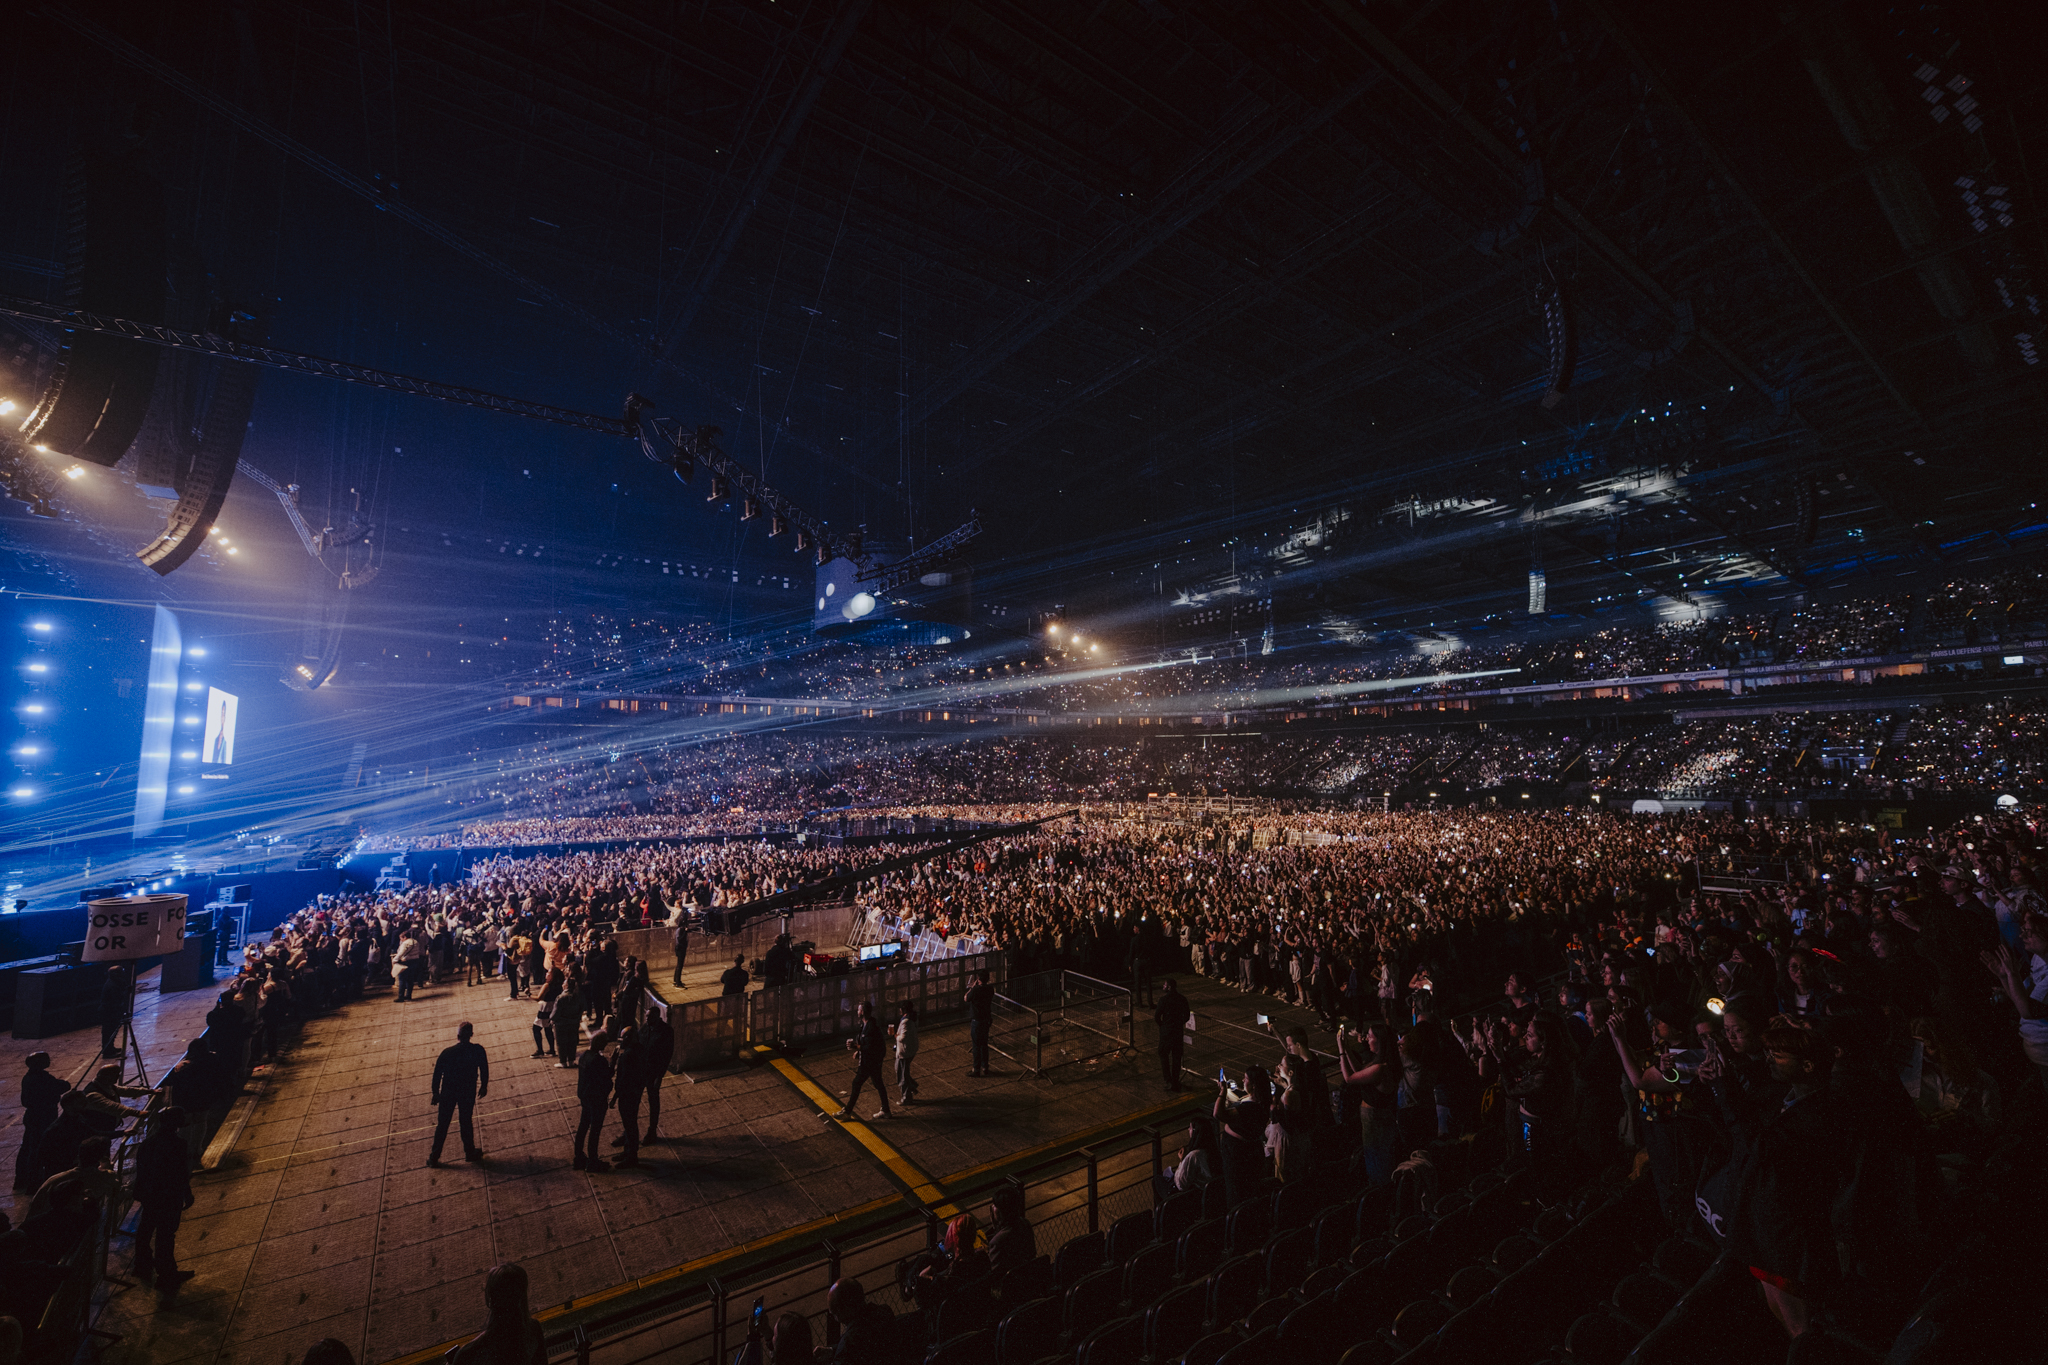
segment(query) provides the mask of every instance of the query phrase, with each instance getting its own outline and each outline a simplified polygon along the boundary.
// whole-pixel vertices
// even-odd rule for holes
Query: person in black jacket
[[[576,1065],[583,1007],[582,988],[578,972],[572,968],[570,976],[554,1000],[551,1019],[554,1032],[558,1067],[564,1069],[572,1068]]]
[[[430,1099],[438,1109],[438,1120],[427,1166],[438,1167],[452,1117],[459,1115],[459,1129],[467,1162],[480,1161],[484,1155],[474,1140],[473,1113],[475,1102],[488,1094],[489,1066],[485,1049],[473,1042],[473,1025],[465,1020],[458,1027],[457,1042],[440,1053],[433,1072]]]
[[[857,1009],[857,1030],[855,1036],[847,1041],[848,1050],[857,1053],[857,1067],[846,1102],[842,1108],[830,1117],[845,1120],[857,1117],[856,1108],[863,1083],[871,1079],[879,1095],[881,1108],[873,1117],[878,1120],[891,1118],[888,1090],[883,1077],[883,1067],[887,1052],[887,1033],[875,1018],[872,1003],[863,1000]]]
[[[115,965],[109,971],[103,983],[100,996],[100,1017],[102,1036],[100,1053],[102,1057],[122,1055],[121,1030],[127,1022],[132,1004],[132,994],[127,966]]]
[[[979,1077],[987,1076],[989,1069],[989,1038],[992,1026],[994,993],[989,972],[984,970],[976,974],[974,982],[964,994],[964,1003],[968,1013],[970,1034],[971,1058],[970,1076]]]
[[[145,1284],[153,1282],[162,1296],[172,1295],[194,1273],[177,1268],[174,1242],[183,1213],[194,1202],[182,1133],[187,1115],[173,1104],[159,1111],[153,1118],[148,1135],[138,1147],[131,1194],[141,1209],[134,1239],[136,1276]]]
[[[205,1114],[221,1094],[221,1082],[212,1058],[202,1039],[194,1039],[188,1044],[184,1057],[170,1070],[163,1083],[169,1104],[182,1111],[190,1120],[183,1135],[187,1147],[189,1168],[198,1169],[205,1147],[206,1134]]]
[[[668,1011],[651,1005],[642,1036],[647,1078],[646,1096],[647,1106],[647,1125],[642,1140],[643,1144],[657,1140],[661,1108],[662,1086],[674,1056],[675,1034],[667,1018]]]
[[[487,1310],[487,1324],[481,1333],[463,1345],[450,1357],[454,1365],[546,1365],[547,1351],[543,1330],[528,1308],[529,1276],[520,1265],[508,1263],[491,1268],[484,1281],[484,1294]]]
[[[637,1167],[640,1142],[640,1107],[648,1086],[646,1053],[636,1027],[629,1024],[622,1028],[614,1067],[616,1103],[623,1131],[610,1145],[624,1149],[617,1165],[623,1168]]]
[[[605,1116],[612,1099],[614,1078],[612,1063],[603,1053],[610,1040],[609,1036],[601,1031],[590,1039],[586,1049],[576,1063],[578,1072],[577,1091],[580,1113],[573,1168],[599,1172],[609,1171],[612,1165],[600,1155],[598,1145]]]
[[[1733,1195],[1724,1225],[1731,1252],[1761,1284],[1766,1304],[1792,1337],[1802,1336],[1811,1323],[1814,1301],[1828,1296],[1840,1271],[1831,1211],[1839,1162],[1839,1137],[1829,1083],[1834,1054],[1817,1032],[1781,1024],[1770,1029],[1765,1036],[1773,1084],[1755,1096],[1736,1134],[1736,1150],[1729,1163]]]
[[[595,1026],[602,1027],[612,1008],[613,996],[619,982],[620,966],[617,956],[616,940],[608,940],[602,944],[594,944],[586,950],[584,963],[586,1006]]]
[[[1184,1047],[1184,1029],[1192,1013],[1187,1000],[1177,989],[1176,981],[1167,978],[1155,1011],[1155,1022],[1158,1028],[1157,1048],[1167,1089],[1176,1092],[1181,1091],[1181,1076]]]
[[[50,1055],[43,1050],[28,1055],[20,1095],[23,1112],[21,1142],[15,1167],[13,1190],[18,1193],[32,1193],[39,1188],[47,1172],[41,1163],[39,1149],[45,1135],[58,1118],[62,1096],[72,1087],[52,1073]]]
[[[673,934],[674,963],[672,977],[672,985],[679,988],[683,985],[682,975],[688,951],[690,930],[688,909],[680,904],[675,911]]]

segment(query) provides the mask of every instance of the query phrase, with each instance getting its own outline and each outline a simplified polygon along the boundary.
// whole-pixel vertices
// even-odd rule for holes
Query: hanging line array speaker
[[[76,158],[68,174],[65,199],[67,250],[66,300],[72,307],[161,324],[164,320],[168,257],[165,199],[161,184],[146,172],[138,150],[88,153]],[[24,440],[63,455],[107,467],[117,464],[134,441],[149,409],[161,355],[158,347],[98,333],[71,332],[55,372],[21,429]]]
[[[191,464],[179,487],[179,501],[168,517],[165,530],[136,556],[159,575],[167,575],[182,565],[208,538],[234,475],[248,426],[260,370],[255,364],[217,360],[219,370],[203,420],[200,438]]]

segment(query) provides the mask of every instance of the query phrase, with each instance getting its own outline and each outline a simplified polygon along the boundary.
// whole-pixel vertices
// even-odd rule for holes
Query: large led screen
[[[202,759],[206,764],[232,764],[234,757],[235,738],[238,698],[217,688],[209,688]]]

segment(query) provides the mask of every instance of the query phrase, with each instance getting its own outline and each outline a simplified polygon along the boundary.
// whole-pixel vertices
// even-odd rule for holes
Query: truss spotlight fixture
[[[864,531],[857,530],[849,536],[848,545],[848,558],[858,559],[863,553]]]
[[[623,405],[622,422],[629,438],[638,439],[642,433],[640,418],[641,411],[653,405],[643,396],[636,392],[627,394]]]
[[[710,492],[705,501],[714,503],[726,501],[729,497],[729,484],[725,476],[714,473],[712,477]]]
[[[786,519],[781,513],[774,513],[770,515],[769,538],[779,537],[787,532],[788,526]]]
[[[796,532],[795,551],[800,553],[811,547],[812,540],[809,532],[801,527]]]
[[[828,551],[825,545],[821,544],[816,547],[815,554],[815,562],[818,566],[822,566],[826,564],[830,556]]]
[[[740,521],[748,521],[758,518],[761,510],[758,502],[753,497],[743,499]]]
[[[678,480],[683,483],[688,484],[693,481],[695,470],[695,460],[689,455],[678,451],[672,461],[672,467]]]

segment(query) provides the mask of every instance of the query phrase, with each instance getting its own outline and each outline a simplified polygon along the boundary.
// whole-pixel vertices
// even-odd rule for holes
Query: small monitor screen
[[[235,738],[238,698],[217,688],[209,688],[202,755],[202,762],[209,764],[232,764],[234,757]]]
[[[865,963],[885,960],[900,956],[904,946],[900,940],[893,940],[888,942],[866,945],[859,949],[859,960]]]

